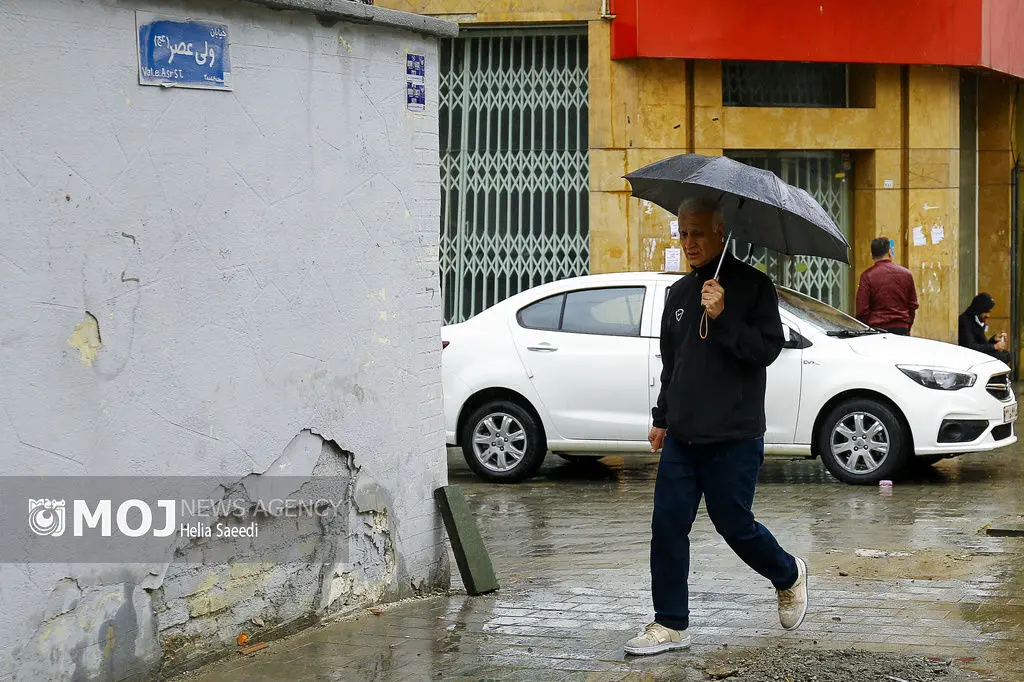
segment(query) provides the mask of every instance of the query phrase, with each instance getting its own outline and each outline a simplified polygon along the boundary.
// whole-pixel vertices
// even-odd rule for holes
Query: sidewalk
[[[744,649],[753,649],[756,658],[781,646],[793,654],[771,664],[776,667],[805,658],[824,673],[830,665],[852,661],[842,650],[880,651],[858,663],[864,679],[1021,679],[1019,663],[1024,657],[1024,539],[988,537],[982,527],[994,518],[1024,511],[1020,449],[946,462],[915,480],[897,483],[890,496],[877,488],[845,486],[826,477],[817,462],[767,461],[754,511],[788,549],[809,559],[811,608],[801,629],[787,633],[778,625],[773,588],[731,554],[701,510],[692,535],[691,614],[693,649],[646,658],[624,657],[621,646],[652,616],[647,568],[651,498],[656,458],[612,459],[588,468],[549,462],[541,479],[517,486],[491,486],[475,480],[453,455],[451,481],[464,487],[489,548],[502,588],[489,596],[466,597],[453,562],[453,594],[387,606],[381,616],[369,612],[277,642],[261,652],[210,666],[189,678],[213,682],[232,680],[705,680],[734,671],[734,680],[785,679],[750,674],[758,666],[744,659]]]

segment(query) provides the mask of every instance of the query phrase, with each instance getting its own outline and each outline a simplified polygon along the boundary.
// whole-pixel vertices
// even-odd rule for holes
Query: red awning
[[[940,65],[986,68],[1024,78],[1024,41],[1014,39],[1024,31],[1024,3],[1020,0],[612,0],[612,59],[625,59],[634,57]]]

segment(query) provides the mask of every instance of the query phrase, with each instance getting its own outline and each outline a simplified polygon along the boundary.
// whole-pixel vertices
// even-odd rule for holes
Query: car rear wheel
[[[909,456],[909,439],[900,420],[892,408],[880,401],[862,398],[846,400],[832,409],[821,423],[817,435],[817,449],[827,470],[839,480],[852,484],[874,484],[883,479],[891,479],[903,469]]]
[[[515,403],[507,401],[495,401],[484,405],[475,410],[465,422],[461,436],[463,453],[469,467],[479,476],[492,482],[517,482],[533,476],[542,464],[547,448],[542,431],[535,417],[527,410]]]

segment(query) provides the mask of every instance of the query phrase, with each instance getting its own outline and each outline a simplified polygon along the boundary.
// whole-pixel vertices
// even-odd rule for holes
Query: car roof
[[[506,310],[511,307],[518,308],[548,296],[579,288],[587,288],[628,284],[653,284],[659,281],[674,282],[688,273],[656,271],[627,271],[623,272],[583,275],[561,279],[534,286],[502,300],[472,317],[477,317]],[[776,284],[777,289],[799,293],[786,287]]]
[[[585,287],[596,287],[627,284],[646,284],[655,282],[661,279],[669,281],[682,277],[684,273],[672,273],[640,271],[608,273],[585,275],[560,279],[529,288],[494,305],[519,305],[522,301],[533,300],[568,290]]]

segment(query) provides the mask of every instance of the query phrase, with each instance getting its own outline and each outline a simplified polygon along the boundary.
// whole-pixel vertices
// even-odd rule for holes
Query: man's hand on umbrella
[[[712,319],[716,319],[724,311],[724,304],[725,292],[721,285],[715,280],[708,280],[703,286],[701,294],[701,298],[702,306],[706,309],[708,316]]]

